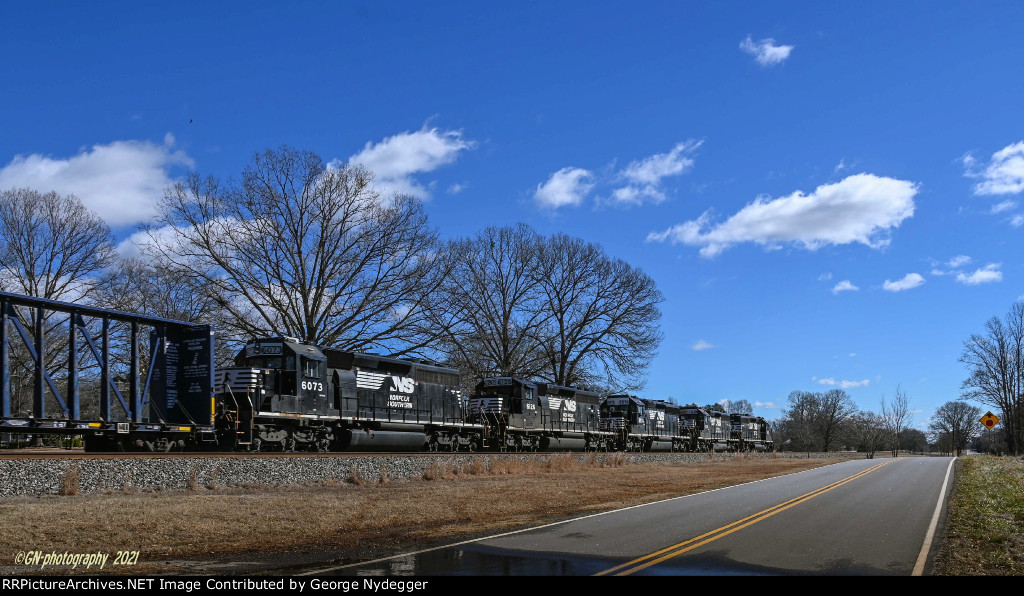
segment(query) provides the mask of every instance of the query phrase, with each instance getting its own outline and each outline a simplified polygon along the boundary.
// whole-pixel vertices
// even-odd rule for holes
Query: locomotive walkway
[[[951,457],[907,457],[896,459],[854,460],[789,475],[624,509],[391,558],[317,570],[312,573],[415,575],[720,575],[730,574],[917,575],[929,573],[934,552],[930,545],[939,542],[935,527],[950,489]]]

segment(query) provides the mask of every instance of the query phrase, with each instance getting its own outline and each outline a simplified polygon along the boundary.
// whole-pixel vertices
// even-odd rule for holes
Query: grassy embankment
[[[936,561],[935,575],[1024,575],[1024,457],[969,456],[959,460],[956,482],[950,502],[945,539]]]
[[[649,463],[626,465],[621,454],[602,458],[564,454],[538,461],[497,458],[488,469],[481,461],[453,468],[433,465],[419,480],[397,481],[352,477],[348,481],[300,486],[198,486],[194,490],[6,498],[0,501],[0,521],[6,529],[6,543],[18,550],[89,552],[141,551],[140,566],[120,569],[128,573],[187,572],[191,569],[157,562],[238,558],[247,553],[299,553],[357,557],[378,556],[414,546],[487,534],[575,515],[624,507],[790,473],[834,463],[836,459],[750,458],[735,454],[713,456],[702,462]],[[11,564],[15,553],[0,553],[0,567]]]

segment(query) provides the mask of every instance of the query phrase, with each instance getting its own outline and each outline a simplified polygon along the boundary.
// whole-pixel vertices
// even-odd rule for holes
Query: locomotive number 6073
[[[323,382],[306,381],[302,381],[301,386],[303,390],[323,391]]]

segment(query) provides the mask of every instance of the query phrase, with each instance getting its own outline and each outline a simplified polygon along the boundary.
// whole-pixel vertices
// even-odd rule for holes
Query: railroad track
[[[454,455],[466,456],[485,455],[549,456],[553,453],[521,452],[385,452],[380,451],[368,452],[208,452],[186,451],[160,452],[90,452],[61,450],[50,452],[0,452],[0,460],[46,460],[119,459],[186,458],[308,458],[312,457],[331,458],[343,458],[377,456],[386,457],[402,456],[417,457],[444,457]]]

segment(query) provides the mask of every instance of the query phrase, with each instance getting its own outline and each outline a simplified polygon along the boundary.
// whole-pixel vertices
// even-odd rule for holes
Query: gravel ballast
[[[566,453],[545,456],[506,454],[453,454],[438,456],[372,455],[348,457],[329,457],[319,456],[280,458],[244,457],[101,458],[78,459],[0,460],[0,497],[43,494],[80,494],[113,491],[185,490],[206,487],[250,485],[268,486],[300,484],[314,482],[363,480],[376,483],[383,476],[389,480],[420,478],[429,470],[451,470],[469,464],[475,459],[483,459],[488,467],[495,458],[515,458],[543,462],[552,457],[566,457]],[[865,457],[855,453],[756,453],[749,454],[661,453],[587,454],[575,453],[574,457],[598,461],[624,458],[624,464],[656,462],[705,461],[710,459],[749,458]]]

